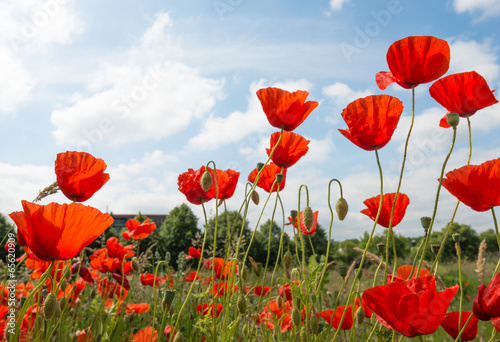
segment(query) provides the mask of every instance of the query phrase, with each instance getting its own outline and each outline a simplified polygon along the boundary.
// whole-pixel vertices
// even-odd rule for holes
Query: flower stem
[[[492,206],[491,210],[494,222],[496,235],[497,241],[500,250],[500,235],[497,221],[494,209]],[[493,276],[497,273],[500,265],[500,260],[495,269]]]
[[[376,228],[380,215],[382,209],[383,199],[383,176],[382,169],[378,152],[378,150],[375,146],[375,153],[380,176],[380,200],[379,207],[374,223],[372,230],[366,245],[357,271],[349,293],[346,305],[341,318],[338,326],[341,327],[346,315],[349,303],[350,303],[356,282],[355,280],[358,279],[368,250],[370,244]],[[332,342],[336,338],[340,330],[341,329],[337,329],[333,337]]]

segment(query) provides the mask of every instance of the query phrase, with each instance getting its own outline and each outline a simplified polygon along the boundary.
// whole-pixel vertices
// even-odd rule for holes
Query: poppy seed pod
[[[208,171],[205,171],[202,176],[200,182],[203,190],[206,192],[209,190],[212,184],[212,177]]]
[[[457,243],[461,242],[460,241],[460,234],[458,233],[453,233],[452,236],[453,241]]]
[[[439,243],[431,243],[430,246],[432,251],[435,256],[437,256],[441,247],[441,244]]]
[[[261,162],[257,163],[257,167],[256,165],[257,171],[258,171],[260,172],[265,165],[264,163]]]
[[[381,255],[384,255],[385,251],[386,244],[384,243],[377,243],[377,247],[378,251]]]
[[[277,173],[275,177],[276,177],[276,180],[278,184],[281,184],[282,180],[283,182],[284,176],[282,173]]]
[[[43,310],[44,316],[46,320],[50,320],[52,318],[56,311],[57,307],[57,299],[55,294],[53,293],[49,293],[46,298],[43,304]]]
[[[298,214],[297,210],[291,210],[290,213],[291,216],[294,221],[296,219]]]
[[[344,278],[346,277],[347,273],[348,270],[346,266],[339,266],[339,267],[338,271],[341,277]]]
[[[346,198],[341,197],[337,202],[336,206],[336,210],[339,220],[342,221],[344,220],[348,212],[348,205],[346,200],[344,199]]]
[[[254,190],[255,191],[252,191],[251,195],[251,199],[255,205],[258,205],[260,201],[260,198],[258,193]]]
[[[449,113],[448,115],[447,113],[446,119],[447,123],[452,127],[457,127],[459,123],[460,119],[460,117],[458,113]]]
[[[283,259],[284,263],[284,265],[285,269],[289,269],[291,266],[293,257],[291,252],[289,251],[285,252]]]
[[[245,315],[247,311],[247,304],[246,299],[243,294],[238,297],[237,304],[237,306],[240,313],[240,314]]]
[[[421,217],[421,223],[422,227],[426,230],[429,229],[431,222],[431,217]]]
[[[172,303],[175,297],[175,292],[173,291],[165,291],[164,295],[164,299],[167,305],[170,306]]]
[[[306,230],[310,230],[313,224],[313,219],[314,221],[312,209],[308,206],[307,205],[304,209],[303,214],[302,212],[304,225],[306,229]]]

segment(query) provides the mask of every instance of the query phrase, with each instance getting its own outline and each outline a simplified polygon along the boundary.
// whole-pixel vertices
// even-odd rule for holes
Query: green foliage
[[[10,233],[16,234],[16,232],[14,226],[8,223],[7,219],[4,215],[0,213],[0,242],[2,238],[4,240],[3,241],[0,245],[0,259],[6,261],[7,255],[8,254],[5,250],[4,247],[7,242],[9,232]],[[19,246],[17,244],[17,240],[16,242],[16,257],[19,257],[22,253],[23,252]]]
[[[451,229],[447,239],[444,243],[444,247],[441,255],[440,262],[455,261],[457,257],[456,254],[455,244],[452,238],[452,234],[456,233],[460,233],[460,242],[462,259],[475,260],[477,257],[479,245],[481,240],[477,232],[467,225],[463,225],[456,222],[451,225]],[[438,232],[433,232],[431,236],[431,242],[441,242],[448,228],[449,224],[448,224]]]
[[[316,256],[326,255],[327,248],[328,244],[328,239],[326,231],[325,231],[318,222],[316,230],[314,234],[308,236],[304,235],[302,238],[303,243],[306,257],[308,258],[313,255],[313,251],[311,245],[313,246]],[[301,255],[301,243],[300,236],[296,233],[296,243],[298,243],[298,250]],[[290,249],[295,252],[295,239],[292,239]],[[330,258],[334,257],[333,256],[333,248],[330,248]]]
[[[169,214],[165,219],[160,228],[158,236],[158,250],[162,258],[166,252],[169,252],[171,256],[171,260],[177,260],[178,254],[181,252],[187,252],[190,246],[192,246],[192,241],[200,231],[198,227],[198,219],[192,211],[185,203],[171,210]]]
[[[269,264],[273,266],[278,258],[278,254],[281,234],[281,229],[276,222],[270,219],[260,226],[258,231],[257,231],[254,239],[256,244],[260,248],[256,249],[256,254],[252,256],[254,260],[260,263],[265,264],[267,258],[267,254],[269,239],[269,232],[271,227],[271,236],[270,255]],[[287,246],[287,241],[284,241],[284,246]]]
[[[495,230],[491,228],[485,231],[484,231],[479,234],[479,239],[482,240],[480,241],[485,240],[487,245],[487,252],[494,253],[498,252],[499,248],[496,236]]]

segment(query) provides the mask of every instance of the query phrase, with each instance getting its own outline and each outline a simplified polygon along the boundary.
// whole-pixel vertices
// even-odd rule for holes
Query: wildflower
[[[217,303],[216,309],[217,310],[213,310],[213,304],[211,303],[201,303],[203,304],[198,304],[196,308],[197,312],[204,315],[205,316],[209,314],[213,319],[214,315],[214,311],[216,312],[216,317],[220,317],[218,316],[222,313],[223,305],[219,303]]]
[[[493,319],[493,318],[500,319],[500,271],[494,277],[487,286],[480,284],[478,288],[478,295],[474,298],[472,311],[475,317],[483,321],[487,321]]]
[[[107,166],[105,162],[101,159],[93,157],[90,153],[69,151],[64,153],[59,153],[55,162],[55,172],[57,176],[57,183],[63,194],[69,199],[76,202],[82,202],[87,200],[105,184],[110,178],[109,174],[104,173]]]
[[[281,132],[276,132],[271,135],[270,148],[265,150],[274,163],[283,168],[288,168],[295,164],[299,159],[307,153],[309,148],[308,145],[310,141],[298,134],[291,132],[283,131],[282,137],[278,145],[277,143],[280,136]],[[274,154],[270,154],[274,148]]]
[[[132,304],[126,304],[125,309],[126,314],[129,315],[134,314],[145,313],[149,311],[150,307],[150,305],[146,303],[138,303],[134,304],[130,303]]]
[[[393,205],[396,193],[388,193],[383,195],[383,199],[382,208],[379,217],[378,224],[386,228],[390,227],[389,226],[390,218]],[[392,222],[392,227],[394,227],[400,223],[404,217],[406,210],[407,206],[409,205],[410,201],[407,195],[403,193],[399,193],[396,204],[394,210],[394,214]],[[368,216],[373,220],[375,220],[379,209],[380,201],[380,195],[368,199],[363,202],[367,207],[360,212]]]
[[[158,332],[155,330],[150,326],[140,330],[131,337],[131,342],[146,342],[157,341],[158,339]]]
[[[205,166],[203,166],[196,171],[190,168],[187,172],[183,173],[178,176],[178,182],[179,190],[185,195],[187,200],[191,203],[197,205],[210,201],[213,197],[206,192],[202,187],[201,182],[201,178],[205,170]]]
[[[128,231],[123,231],[122,235],[125,240],[129,240],[131,238],[136,240],[145,238],[149,236],[156,228],[156,224],[154,222],[150,222],[148,217],[142,224],[138,221],[133,219],[129,219],[126,223],[126,227],[128,228]]]
[[[474,71],[449,75],[440,79],[433,83],[429,90],[431,96],[451,113],[457,113],[462,117],[471,116],[481,109],[499,103],[483,76]],[[445,125],[443,127],[450,127]]]
[[[382,91],[390,84],[395,82],[405,89],[409,89],[420,84],[431,82],[437,79],[443,75],[448,71],[450,60],[450,49],[448,43],[441,39],[430,36],[410,36],[394,42],[389,48],[386,56],[390,71],[391,72],[383,71],[376,74],[376,83]]]
[[[379,321],[383,326],[396,331],[408,337],[431,334],[436,331],[444,316],[451,301],[458,291],[459,287],[458,284],[441,292],[437,292],[435,288],[435,280],[433,275],[427,275],[429,276],[413,278],[404,282],[394,282],[390,283],[386,286],[379,286],[368,289],[364,291],[362,298],[368,308],[376,314]]]
[[[189,247],[188,253],[185,258],[186,260],[188,259],[195,258],[200,259],[201,257],[201,249],[199,248],[197,249],[193,247]]]
[[[47,205],[39,205],[22,200],[24,211],[9,214],[18,227],[18,243],[22,246],[27,246],[39,259],[47,261],[54,260],[67,260],[76,256],[106,230],[113,222],[111,215],[102,213],[97,209],[77,203],[63,204],[51,203]]]
[[[403,103],[398,99],[388,95],[374,95],[358,99],[350,103],[342,112],[342,116],[349,129],[339,129],[340,133],[350,140],[354,144],[363,149],[369,151],[382,148],[389,142],[396,128],[403,110]]]
[[[318,102],[314,101],[306,101],[306,97],[310,94],[306,91],[299,90],[292,93],[282,89],[269,87],[258,90],[257,95],[262,105],[263,111],[264,111],[271,126],[282,129],[286,131],[292,131],[302,123],[312,111],[318,106]]]
[[[469,318],[472,314],[472,312],[466,311],[461,311],[461,318],[460,329],[458,323],[460,312],[457,311],[446,314],[441,323],[441,325],[445,330],[453,339],[457,338],[459,333]],[[478,319],[473,316],[468,324],[466,328],[461,336],[460,341],[469,341],[475,339],[478,331]]]
[[[152,286],[156,284],[157,287],[160,283],[161,279],[162,278],[158,277],[155,278],[154,274],[147,273],[145,274],[141,274],[140,276],[140,280],[143,285],[147,285]]]
[[[306,228],[304,217],[304,211],[301,211],[299,215],[298,215],[300,219],[300,225],[301,229],[300,230],[302,235],[311,235],[315,233],[317,226],[319,211],[316,211],[312,213],[312,221],[311,225],[309,229]],[[291,221],[293,226],[298,230],[298,228],[297,219],[292,219]],[[289,217],[290,221],[291,217]]]
[[[335,311],[331,310],[326,310],[319,312],[319,315],[328,323],[333,327],[338,330],[350,330],[353,325],[353,318],[352,305],[348,305],[347,311],[341,326],[339,328],[340,321],[342,316],[345,309],[345,305],[336,307]]]
[[[228,169],[225,171],[217,169],[216,172],[217,179],[213,181],[211,186],[207,192],[207,194],[213,198],[217,198],[222,201],[228,199],[232,197],[235,191],[238,181],[240,173],[235,171],[231,169]],[[208,171],[214,179],[214,170],[208,167]],[[218,187],[218,193],[216,192]],[[215,186],[217,182],[217,187]]]
[[[500,158],[484,162],[479,165],[467,165],[455,170],[448,172],[442,182],[442,185],[453,195],[459,200],[474,210],[479,212],[486,211],[496,206],[500,205]]]
[[[280,191],[284,190],[285,186],[286,176],[287,169],[286,168],[281,171],[281,167],[273,163],[269,163],[271,164],[266,165],[263,170],[258,181],[257,186],[268,192],[273,192],[277,191],[278,186],[277,181],[275,184],[276,174],[281,172],[284,174],[284,178],[280,185]],[[258,173],[257,169],[254,169],[248,177],[248,181],[252,183],[255,182],[256,177]]]

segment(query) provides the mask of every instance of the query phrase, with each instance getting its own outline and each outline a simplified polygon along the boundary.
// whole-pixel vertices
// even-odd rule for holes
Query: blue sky
[[[346,127],[340,115],[348,103],[360,97],[384,93],[398,97],[406,107],[392,141],[381,150],[387,192],[394,192],[401,161],[403,145],[410,122],[411,92],[394,85],[382,92],[375,85],[375,72],[388,69],[385,57],[388,47],[396,40],[412,35],[431,35],[447,40],[451,48],[451,64],[447,74],[475,70],[485,77],[492,89],[500,88],[499,29],[500,3],[495,0],[412,1],[408,0],[370,1],[339,0],[287,1],[255,1],[243,0],[129,1],[20,0],[15,2],[0,0],[0,13],[5,14],[0,26],[0,119],[4,128],[0,140],[0,212],[6,214],[20,209],[21,199],[32,200],[41,189],[55,181],[53,167],[56,154],[68,150],[86,151],[106,161],[111,179],[87,204],[116,213],[166,213],[186,200],[177,189],[177,176],[189,168],[197,168],[213,159],[221,169],[231,168],[242,173],[235,197],[227,203],[230,209],[240,208],[246,178],[257,162],[265,159],[270,135],[276,130],[269,126],[255,94],[260,87],[276,86],[292,91],[300,89],[310,91],[309,99],[321,104],[296,131],[311,141],[309,153],[288,171],[287,185],[282,195],[287,212],[297,206],[297,193],[301,183],[309,186],[312,209],[320,211],[319,220],[323,227],[328,228],[330,216],[327,205],[327,186],[331,178],[341,179],[351,211],[345,221],[334,223],[333,237],[338,240],[360,236],[373,222],[360,212],[364,199],[377,195],[379,186],[374,154],[358,148],[341,136],[337,129]],[[402,189],[411,200],[405,220],[395,229],[406,235],[421,235],[419,217],[431,215],[440,168],[451,139],[449,131],[438,128],[439,119],[447,112],[428,95],[429,84],[418,86],[416,93],[416,121],[409,151],[408,167]],[[499,104],[478,112],[472,119],[474,151],[472,164],[500,157]],[[462,207],[456,220],[482,231],[492,226],[491,216]],[[448,170],[464,165],[467,158],[467,135],[462,124]],[[437,220],[438,229],[449,221],[456,200],[443,190]],[[250,209],[249,219],[253,228],[262,206]],[[61,195],[46,198],[42,203],[66,201]],[[201,209],[193,205],[194,212],[201,218]]]

